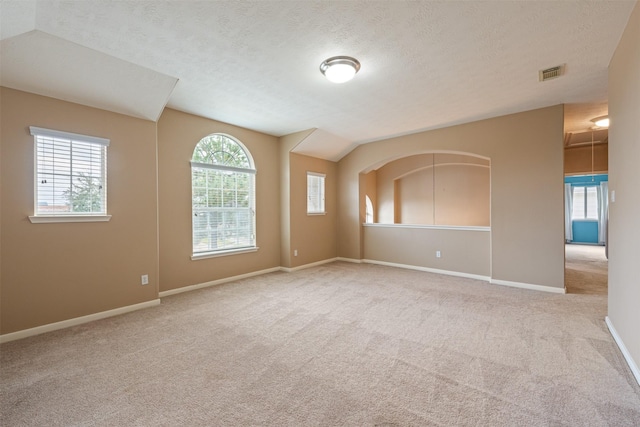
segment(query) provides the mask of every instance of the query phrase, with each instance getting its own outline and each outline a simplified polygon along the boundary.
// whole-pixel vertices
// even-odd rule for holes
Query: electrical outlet
[[[441,251],[437,250],[439,251],[436,251],[436,256],[437,258],[441,258]]]
[[[296,250],[294,250],[294,256],[298,257],[296,256],[298,256],[298,251]]]
[[[147,274],[141,276],[141,284],[143,285],[147,285],[149,283],[149,279]]]

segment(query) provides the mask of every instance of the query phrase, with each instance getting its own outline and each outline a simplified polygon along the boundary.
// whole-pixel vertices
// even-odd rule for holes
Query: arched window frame
[[[373,205],[371,199],[368,195],[365,195],[365,223],[374,223],[374,210]]]
[[[255,177],[256,171],[253,159],[248,149],[237,139],[227,134],[216,133],[205,136],[196,145],[191,158],[192,216],[192,260],[256,251],[255,200]]]

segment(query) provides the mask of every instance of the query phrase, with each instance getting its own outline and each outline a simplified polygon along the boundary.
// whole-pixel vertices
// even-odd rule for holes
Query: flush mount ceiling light
[[[361,67],[359,61],[354,58],[346,56],[335,56],[323,61],[320,66],[320,70],[325,77],[330,81],[334,83],[343,83],[352,79]]]
[[[608,128],[609,126],[609,119],[608,115],[603,116],[597,117],[591,120],[595,125],[596,127],[601,128]]]

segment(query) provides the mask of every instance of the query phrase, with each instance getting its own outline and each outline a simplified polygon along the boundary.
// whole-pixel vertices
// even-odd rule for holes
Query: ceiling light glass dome
[[[334,83],[343,83],[352,79],[360,68],[360,63],[354,58],[346,56],[335,56],[337,57],[332,57],[322,62],[319,69],[328,80]]]

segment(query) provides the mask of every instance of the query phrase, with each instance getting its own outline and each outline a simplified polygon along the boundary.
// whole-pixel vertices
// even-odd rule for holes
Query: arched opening
[[[372,204],[371,210],[376,212],[376,223],[463,226],[490,226],[490,163],[489,159],[463,153],[426,153],[396,159],[379,166],[365,175],[366,187],[365,196]]]
[[[402,157],[378,164],[361,173],[360,180],[360,216],[363,220],[362,229],[363,258],[368,262],[399,266],[487,280],[491,278],[491,237],[490,220],[491,202],[490,159],[466,153],[432,152]]]

